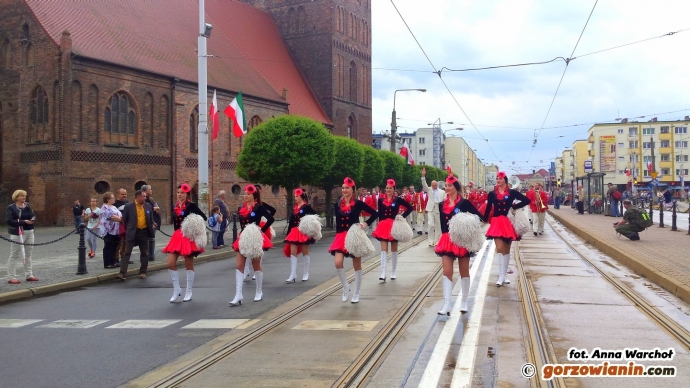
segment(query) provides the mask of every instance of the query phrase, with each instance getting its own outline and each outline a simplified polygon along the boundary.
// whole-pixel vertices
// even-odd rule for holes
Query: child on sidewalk
[[[223,219],[222,215],[220,212],[220,207],[215,205],[212,209],[212,215],[208,218],[208,222],[209,226],[212,231],[212,241],[213,249],[221,249],[218,245],[218,237],[220,233],[221,223],[222,225]]]

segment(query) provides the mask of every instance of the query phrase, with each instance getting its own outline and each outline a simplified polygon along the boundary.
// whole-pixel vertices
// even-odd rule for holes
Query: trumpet
[[[540,190],[536,189],[538,190],[535,190],[536,206],[540,209],[546,209],[547,206],[543,202],[540,195]]]

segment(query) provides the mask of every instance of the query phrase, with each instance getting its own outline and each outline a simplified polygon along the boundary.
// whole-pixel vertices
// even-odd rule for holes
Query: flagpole
[[[198,205],[202,212],[209,215],[209,209],[208,186],[209,181],[208,166],[208,113],[207,72],[207,39],[210,35],[210,25],[207,26],[205,22],[205,5],[204,0],[199,0],[199,25],[198,48],[198,98],[199,102],[198,141]]]

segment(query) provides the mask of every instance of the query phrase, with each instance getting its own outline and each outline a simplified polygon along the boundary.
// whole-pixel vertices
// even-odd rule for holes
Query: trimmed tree
[[[364,164],[364,149],[357,141],[349,138],[338,136],[332,136],[335,146],[335,150],[333,154],[334,162],[325,176],[318,182],[314,185],[325,191],[325,204],[327,213],[329,212],[332,201],[332,192],[335,187],[342,185],[344,177],[351,177],[357,184],[361,180]],[[328,226],[332,227],[331,223],[332,219],[328,216]]]
[[[333,137],[321,123],[305,117],[286,115],[268,120],[254,128],[245,135],[244,144],[238,158],[237,175],[250,182],[268,185],[278,185],[284,187],[287,191],[287,215],[292,207],[293,197],[291,193],[293,189],[302,185],[314,185],[321,181],[332,168],[334,161],[335,142]]]
[[[385,168],[383,159],[380,155],[380,151],[369,146],[361,145],[364,151],[363,165],[364,165],[362,176],[359,183],[357,182],[360,187],[364,187],[371,189],[380,184],[384,180]]]
[[[403,181],[403,176],[404,168],[406,164],[405,159],[399,155],[389,151],[380,151],[380,155],[384,162],[384,179],[382,179],[381,187],[385,188],[387,179],[391,178],[395,180],[396,184]]]

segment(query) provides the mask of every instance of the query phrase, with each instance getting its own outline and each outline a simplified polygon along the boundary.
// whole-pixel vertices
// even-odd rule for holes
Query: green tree
[[[411,185],[417,187],[421,186],[420,180],[421,176],[421,170],[416,166],[405,164],[403,171],[403,178],[402,182],[397,185],[403,187],[408,187]]]
[[[333,137],[321,123],[305,117],[285,115],[267,121],[254,128],[245,135],[244,144],[238,158],[237,175],[250,182],[268,185],[278,185],[284,187],[287,191],[287,209],[291,209],[293,198],[291,191],[295,188],[302,185],[314,185],[321,181],[331,169],[334,162],[335,142]]]
[[[338,136],[334,136],[335,151],[333,155],[334,161],[326,175],[318,182],[315,185],[325,191],[325,205],[328,212],[332,202],[332,192],[335,187],[342,185],[344,177],[351,177],[356,183],[360,182],[362,175],[364,164],[364,149],[357,141],[349,138]]]
[[[381,187],[385,188],[386,184],[385,183],[387,179],[391,178],[395,180],[396,184],[403,181],[403,176],[404,168],[406,164],[405,159],[398,155],[392,152],[388,151],[380,151],[380,155],[384,162],[384,178],[381,183]]]
[[[383,159],[380,155],[380,151],[369,146],[361,145],[364,151],[364,165],[362,177],[357,183],[360,187],[364,187],[371,189],[379,184],[384,180],[385,168]]]

